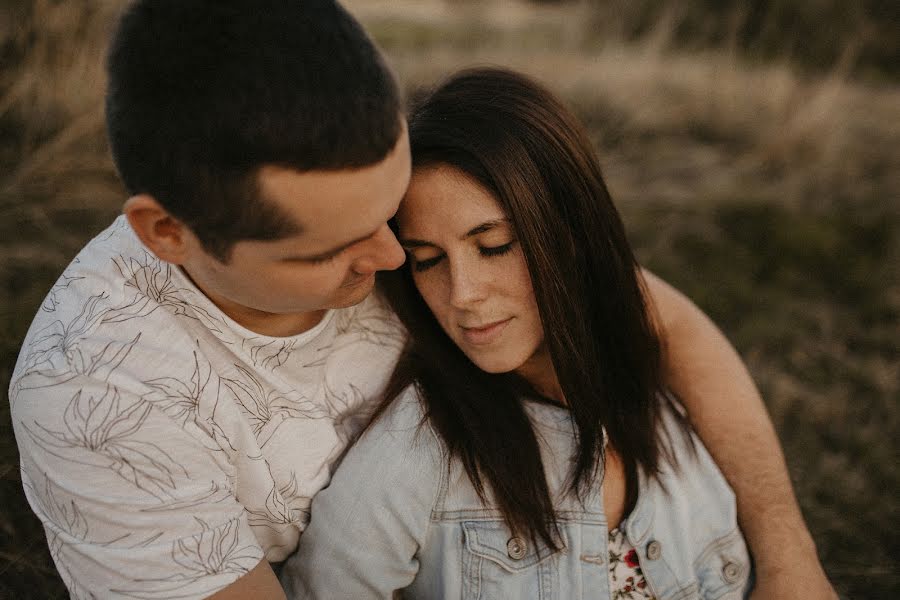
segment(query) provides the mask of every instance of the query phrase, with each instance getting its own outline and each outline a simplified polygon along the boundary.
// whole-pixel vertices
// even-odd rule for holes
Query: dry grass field
[[[794,12],[806,19],[795,37],[780,44],[775,25],[747,29],[756,12],[702,10],[737,3],[638,1],[520,3],[516,1],[354,0],[348,4],[381,44],[410,94],[466,64],[501,64],[524,70],[559,91],[587,125],[641,261],[692,297],[721,326],[750,366],[778,429],[800,501],[827,571],[844,598],[900,599],[900,465],[898,461],[900,374],[900,82],[896,69],[896,40],[889,39],[890,2],[861,3],[883,13],[868,15],[836,8],[857,4],[811,0],[770,3],[776,16]],[[114,0],[4,0],[0,8],[0,387],[5,391],[21,340],[44,295],[75,252],[115,216],[124,198],[105,145],[102,120],[102,58],[109,29],[122,2]],[[22,495],[7,402],[0,404],[0,598],[57,598],[66,596],[49,558],[43,534]]]

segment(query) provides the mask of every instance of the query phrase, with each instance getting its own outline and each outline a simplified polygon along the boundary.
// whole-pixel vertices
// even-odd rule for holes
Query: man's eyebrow
[[[311,261],[309,262],[326,260],[334,257],[353,245],[373,237],[379,231],[375,229],[375,231],[350,241],[327,251],[308,256],[293,256],[286,258],[288,260]]]

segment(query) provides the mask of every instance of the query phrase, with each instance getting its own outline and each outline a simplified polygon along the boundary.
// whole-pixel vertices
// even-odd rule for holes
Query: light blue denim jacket
[[[298,552],[286,561],[280,577],[289,598],[343,599],[362,600],[373,598],[465,599],[609,600],[607,528],[599,482],[583,504],[564,492],[573,452],[573,428],[567,410],[526,401],[526,406],[538,432],[550,489],[555,495],[564,548],[554,553],[511,535],[493,501],[481,502],[458,460],[450,461],[445,446],[428,423],[420,427],[423,411],[415,393],[409,389],[346,455],[330,486],[319,493],[312,503],[310,524],[301,537]],[[660,482],[641,477],[637,504],[621,525],[638,554],[641,567],[657,600],[744,599],[751,589],[751,565],[744,539],[737,525],[734,494],[700,442],[696,441],[696,455],[676,429],[672,414],[663,420],[666,430],[671,432],[680,469],[664,466]]]

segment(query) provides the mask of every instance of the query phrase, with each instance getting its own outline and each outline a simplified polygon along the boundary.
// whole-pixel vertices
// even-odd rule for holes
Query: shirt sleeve
[[[182,426],[145,399],[103,380],[79,376],[47,386],[19,387],[11,397],[13,423],[20,451],[22,478],[29,503],[44,525],[51,554],[72,598],[202,599],[229,585],[258,564],[265,556],[251,529],[245,509],[233,495],[233,471],[224,451],[188,433]]]
[[[394,597],[394,592],[409,586],[418,571],[418,551],[425,538],[445,459],[441,444],[429,426],[420,424],[422,413],[415,395],[411,391],[395,401],[388,413],[381,417],[350,450],[327,488],[318,493],[312,503],[310,523],[300,539],[298,552],[286,561],[281,574],[281,580],[289,599],[353,598],[360,600]]]

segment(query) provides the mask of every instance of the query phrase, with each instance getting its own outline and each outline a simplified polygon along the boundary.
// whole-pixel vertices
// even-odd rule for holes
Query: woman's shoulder
[[[355,511],[368,514],[372,510],[393,510],[410,518],[428,518],[439,490],[446,462],[442,450],[427,424],[423,422],[424,411],[418,406],[417,395],[412,391],[406,391],[399,396],[376,418],[347,452],[336,469],[329,485],[317,494],[313,502],[313,513],[323,514],[322,506],[341,511],[340,507],[353,506]]]
[[[430,428],[426,416],[425,410],[418,391],[415,385],[410,385],[394,398],[390,403],[373,421],[366,430],[363,437],[368,436],[388,436],[399,439],[409,439],[420,436],[420,431]]]
[[[344,597],[361,598],[390,597],[393,590],[404,588],[415,578],[418,567],[416,553],[426,542],[436,501],[439,494],[442,470],[442,453],[423,421],[424,413],[414,390],[407,390],[396,398],[373,422],[349,451],[334,474],[331,483],[316,495],[312,502],[310,525],[302,535],[297,554],[289,558],[280,579],[290,597]]]
[[[386,461],[392,462],[417,463],[403,465],[419,469],[436,468],[445,461],[445,448],[428,420],[418,392],[412,384],[402,392],[375,418],[348,452],[344,462],[352,462],[370,464]]]

